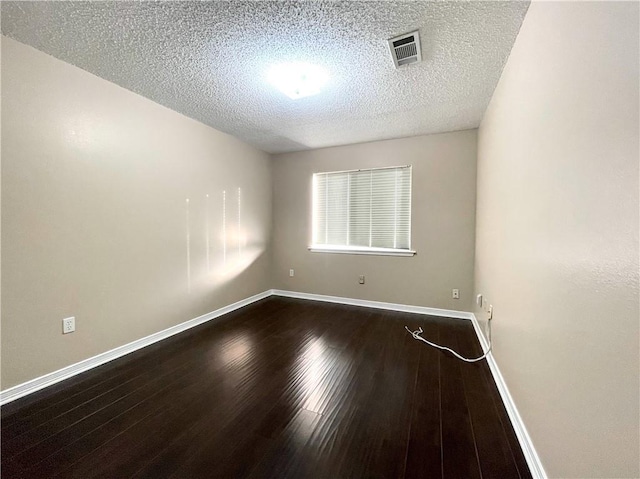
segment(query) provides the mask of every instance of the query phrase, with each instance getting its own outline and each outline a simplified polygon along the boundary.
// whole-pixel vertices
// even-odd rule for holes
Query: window
[[[411,166],[321,173],[313,174],[313,186],[312,251],[369,254],[408,255],[416,254],[411,249]]]

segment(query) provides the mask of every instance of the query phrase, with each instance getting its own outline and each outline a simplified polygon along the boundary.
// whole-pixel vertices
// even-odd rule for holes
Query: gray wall
[[[639,341],[638,270],[639,188],[638,45],[639,3],[532,2],[479,131],[477,230],[475,290],[484,294],[494,306],[493,335],[495,357],[550,477],[639,477]]]
[[[468,311],[471,306],[475,224],[476,147],[476,130],[376,142],[279,155],[273,157],[274,228],[273,233],[273,284],[279,289]],[[412,215],[412,247],[418,254],[412,257],[400,257],[315,253],[307,251],[311,238],[311,190],[312,174],[317,172],[399,165],[413,164]],[[451,298],[451,288],[460,288],[461,297],[458,301]],[[366,284],[358,285],[359,274],[365,274]],[[289,269],[295,269],[295,277],[289,278]]]
[[[271,185],[269,156],[263,152],[79,69],[8,38],[2,40],[2,389],[6,388],[95,355],[263,291],[270,287],[270,257],[268,243],[271,227]],[[61,335],[61,319],[75,315],[78,327],[74,334]],[[223,190],[227,198],[226,230],[227,256],[223,257]],[[238,188],[241,192],[240,222],[238,226]]]

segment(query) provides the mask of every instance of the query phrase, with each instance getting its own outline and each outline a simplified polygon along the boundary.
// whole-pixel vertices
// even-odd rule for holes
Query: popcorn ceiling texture
[[[406,2],[402,1],[294,2],[85,2],[2,2],[2,33],[238,138],[270,153],[284,152],[478,127],[528,8],[529,2]],[[265,79],[270,65],[291,61],[306,61],[326,67],[331,77],[322,94],[294,101],[273,88]],[[394,69],[386,39],[418,28],[420,32],[424,62],[399,70]]]

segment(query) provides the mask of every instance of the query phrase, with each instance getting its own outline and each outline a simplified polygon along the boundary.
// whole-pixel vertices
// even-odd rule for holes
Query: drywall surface
[[[354,1],[147,1],[13,2],[2,0],[2,33],[104,78],[272,153],[293,151],[478,127],[526,12],[529,1],[465,2],[416,0]],[[291,61],[308,62],[324,69],[329,78],[319,94],[294,102],[268,81],[272,66]],[[419,29],[424,61],[403,69],[395,70],[386,39]]]
[[[268,245],[271,226],[271,192],[270,161],[268,155],[229,136],[59,60],[5,37],[2,42],[2,383],[4,389],[193,318],[269,288],[270,256]],[[76,332],[63,336],[61,320],[72,315],[76,318]]]
[[[638,283],[639,177],[638,52],[639,4],[608,2],[533,2],[479,130],[475,291],[483,293],[494,307],[493,336],[495,357],[550,478],[639,477],[639,294]]]
[[[471,304],[475,225],[476,129],[458,132],[376,142],[278,155],[273,157],[274,228],[273,233],[273,282],[275,288],[304,292],[468,311]],[[312,173],[412,164],[412,247],[418,254],[412,257],[374,256],[310,252],[312,196]],[[451,288],[460,288],[461,299],[457,300],[451,298]],[[365,285],[358,284],[358,277],[365,274]],[[289,269],[294,269],[295,277],[289,277]]]

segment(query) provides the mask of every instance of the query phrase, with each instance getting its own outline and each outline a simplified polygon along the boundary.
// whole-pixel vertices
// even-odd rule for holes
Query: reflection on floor
[[[403,326],[423,327],[425,336],[471,357],[481,352],[470,322],[294,299],[272,297],[231,313],[226,317],[181,334],[2,407],[2,477],[173,477],[336,478],[340,477],[507,478],[531,477],[485,361],[468,365],[412,339]]]

